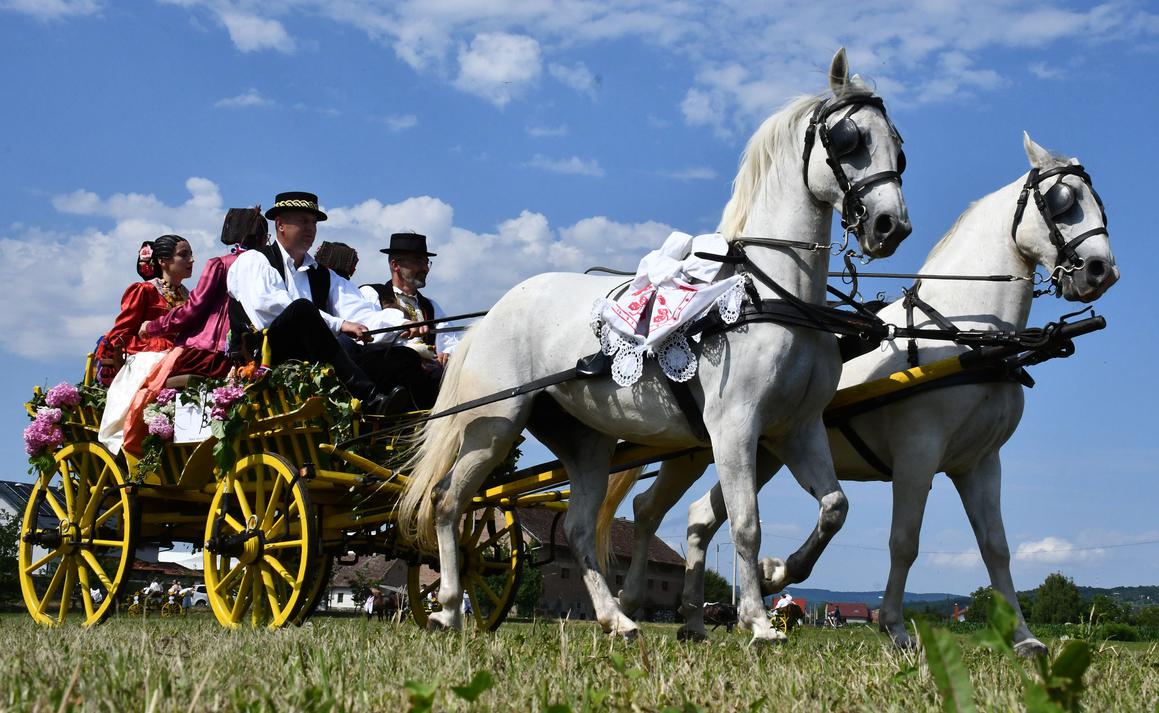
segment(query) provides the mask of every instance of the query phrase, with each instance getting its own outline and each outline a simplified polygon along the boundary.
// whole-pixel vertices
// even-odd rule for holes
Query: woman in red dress
[[[190,295],[181,282],[191,276],[194,262],[192,250],[187,240],[177,235],[165,235],[142,244],[137,257],[137,272],[145,280],[128,286],[121,300],[121,309],[112,329],[105,336],[101,344],[106,354],[112,350],[122,351],[126,360],[110,383],[98,438],[115,454],[120,451],[124,438],[124,425],[133,421],[127,415],[138,389],[155,366],[162,361],[174,346],[172,339],[163,336],[143,338],[137,334],[143,321],[159,318],[172,309],[185,303]]]
[[[224,357],[227,347],[229,328],[226,276],[228,269],[244,250],[265,246],[268,238],[268,223],[258,206],[253,208],[231,208],[227,213],[220,238],[224,244],[233,246],[230,254],[210,259],[206,264],[197,285],[185,303],[140,324],[137,337],[145,341],[165,336],[173,338],[176,346],[199,350],[205,363],[195,363],[189,356],[175,373],[193,373],[211,376],[225,376],[231,364]]]

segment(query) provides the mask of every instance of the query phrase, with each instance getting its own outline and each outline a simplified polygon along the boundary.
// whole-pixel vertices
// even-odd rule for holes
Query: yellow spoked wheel
[[[248,620],[251,626],[281,627],[289,622],[307,593],[306,582],[314,568],[317,549],[315,522],[307,489],[289,462],[277,455],[267,453],[248,456],[239,461],[233,471],[219,482],[210,510],[205,532],[204,573],[209,603],[222,626],[236,627]]]
[[[308,576],[308,580],[306,588],[306,596],[302,599],[297,612],[292,616],[292,621],[295,626],[301,626],[317,606],[327,589],[333,573],[333,557],[327,554],[322,554]]]
[[[161,616],[164,618],[179,617],[185,612],[180,604],[167,602],[163,606],[161,610]]]
[[[18,570],[24,601],[33,619],[45,626],[59,625],[71,618],[88,626],[101,622],[111,611],[119,588],[132,564],[138,527],[135,498],[125,487],[124,473],[110,452],[98,443],[77,443],[64,446],[55,454],[55,470],[41,474],[35,483],[24,512],[19,543]]]
[[[459,547],[462,566],[461,579],[464,591],[469,596],[471,616],[480,630],[495,630],[502,624],[515,599],[524,565],[524,545],[522,529],[514,510],[494,505],[482,505],[465,513],[460,522]],[[426,627],[429,618],[428,595],[438,591],[440,578],[423,564],[411,564],[408,570],[408,597],[412,617],[419,626]],[[434,610],[441,608],[435,601]]]

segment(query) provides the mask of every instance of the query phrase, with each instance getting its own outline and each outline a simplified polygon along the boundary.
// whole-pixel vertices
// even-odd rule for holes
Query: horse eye
[[[907,164],[906,160],[906,156],[904,151],[899,151],[897,161],[897,172],[900,174],[905,172]]]
[[[829,130],[829,144],[834,156],[842,157],[854,151],[862,141],[859,129],[851,118],[845,118],[833,125]]]
[[[1053,218],[1058,218],[1072,209],[1076,201],[1075,193],[1071,187],[1063,183],[1057,183],[1048,190],[1044,197],[1047,213]]]

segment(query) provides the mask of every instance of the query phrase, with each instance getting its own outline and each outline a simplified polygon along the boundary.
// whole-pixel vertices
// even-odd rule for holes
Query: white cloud
[[[1105,550],[1098,548],[1080,548],[1064,539],[1050,536],[1039,540],[1020,543],[1017,547],[1014,557],[1015,561],[1030,562],[1039,562],[1056,564],[1080,562],[1104,556]]]
[[[942,553],[931,553],[929,556],[929,561],[936,566],[960,569],[972,569],[981,567],[983,563],[980,553],[976,552]]]
[[[0,0],[0,10],[6,10],[28,15],[41,20],[54,20],[69,17],[91,15],[99,12],[100,6],[96,0]]]
[[[218,186],[209,179],[196,177],[186,180],[187,200],[171,205],[150,194],[122,193],[104,196],[82,189],[53,198],[53,206],[62,213],[92,220],[94,225],[69,232],[53,232],[22,224],[0,228],[0,281],[17,294],[37,294],[39,299],[0,314],[0,351],[35,358],[85,353],[111,325],[123,290],[136,279],[132,259],[141,242],[165,233],[177,233],[190,240],[198,266],[225,249],[217,242],[225,209]],[[386,258],[378,253],[394,231],[415,230],[426,234],[436,257],[429,290],[449,312],[486,308],[522,279],[547,271],[581,271],[595,264],[633,267],[644,253],[660,245],[673,228],[653,221],[626,225],[598,215],[556,228],[544,214],[526,210],[497,224],[491,232],[477,232],[455,224],[453,206],[433,196],[416,196],[390,205],[373,198],[349,205],[326,206],[330,219],[321,225],[317,241],[339,239],[353,246],[362,257],[356,279],[381,277],[387,270]],[[54,265],[51,284],[45,283],[44,265]],[[43,325],[59,325],[49,331]]]
[[[233,109],[242,108],[265,107],[271,106],[275,103],[261,94],[256,88],[251,88],[241,94],[231,97],[221,99],[214,103],[214,108],[222,108]]]
[[[662,61],[691,68],[681,107],[688,125],[708,127],[723,137],[747,131],[794,93],[824,90],[827,62],[837,47],[846,44],[854,71],[866,72],[894,106],[933,102],[965,102],[1016,79],[987,64],[995,49],[1025,53],[1025,67],[1055,43],[1090,45],[1110,41],[1135,41],[1159,35],[1159,15],[1133,0],[1109,0],[1072,9],[1003,0],[941,2],[892,0],[870,3],[842,0],[794,6],[791,12],[764,4],[591,0],[466,2],[285,0],[276,11],[280,16],[302,16],[355,29],[388,47],[413,70],[485,98],[501,108],[536,84],[546,62],[550,76],[579,91],[590,93],[598,80],[584,62],[565,62],[551,55],[595,53],[612,41],[623,40],[645,45]],[[205,8],[223,20],[240,50],[293,49],[293,41],[278,22],[249,15],[253,0],[163,0],[184,6]],[[37,0],[7,0],[31,7]]]
[[[234,11],[220,13],[219,18],[225,25],[229,33],[231,40],[237,49],[243,52],[254,52],[266,50],[274,50],[285,53],[295,52],[296,44],[286,31],[282,23],[277,20],[262,18],[252,14]]]
[[[465,91],[482,97],[499,107],[503,107],[538,79],[542,72],[541,52],[539,43],[533,37],[502,33],[482,33],[475,36],[470,45],[461,48],[459,54],[459,73],[454,85]]]
[[[413,114],[407,114],[403,115],[392,115],[385,118],[384,122],[392,132],[399,132],[413,128],[418,125],[418,118]]]
[[[526,130],[529,136],[536,138],[552,138],[564,136],[568,134],[568,127],[564,124],[557,126],[528,126]]]
[[[717,178],[717,173],[714,169],[707,167],[687,167],[682,169],[670,171],[657,171],[656,175],[677,180],[687,181],[694,180],[711,180]]]
[[[1028,70],[1031,74],[1040,79],[1058,79],[1064,76],[1062,71],[1052,66],[1048,66],[1046,62],[1035,62],[1029,65]]]
[[[563,159],[553,159],[537,154],[525,165],[543,170],[560,174],[581,175],[600,177],[604,176],[604,171],[595,159],[585,160],[575,156]]]
[[[548,68],[551,75],[556,80],[580,93],[584,94],[592,99],[596,99],[600,83],[600,78],[593,75],[584,63],[580,62],[570,67],[561,64],[551,63]]]

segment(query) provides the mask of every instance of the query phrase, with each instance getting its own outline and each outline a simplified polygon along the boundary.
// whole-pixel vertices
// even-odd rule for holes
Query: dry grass
[[[706,644],[679,644],[671,626],[648,626],[642,644],[608,639],[591,622],[508,624],[495,634],[425,633],[410,624],[368,623],[358,619],[316,618],[300,629],[224,631],[208,616],[142,621],[116,618],[96,629],[40,629],[24,616],[0,616],[0,710],[184,711],[193,710],[286,711],[396,711],[411,705],[407,681],[435,685],[434,710],[498,710],[543,711],[562,704],[573,710],[692,710],[686,704],[707,710],[886,711],[938,710],[939,703],[932,681],[915,654],[895,651],[880,634],[867,629],[797,632],[789,645],[754,651],[743,634],[717,631]],[[1148,645],[1097,646],[1084,702],[1087,710],[1159,711],[1159,646]],[[964,655],[982,710],[1021,709],[1021,691],[1016,672],[994,654],[967,644]],[[481,671],[488,671],[495,684],[472,704],[452,691]]]

